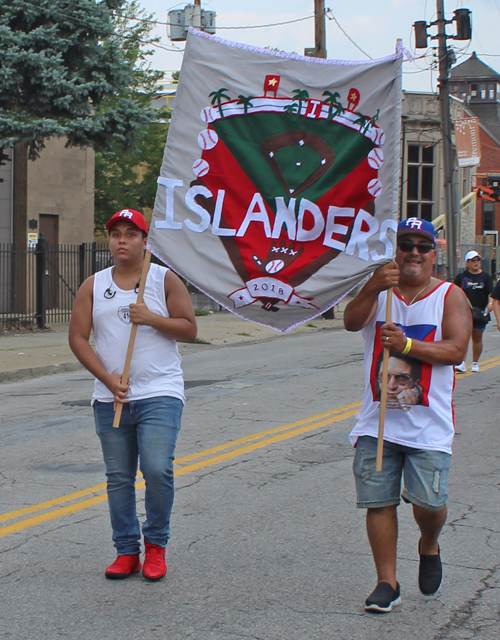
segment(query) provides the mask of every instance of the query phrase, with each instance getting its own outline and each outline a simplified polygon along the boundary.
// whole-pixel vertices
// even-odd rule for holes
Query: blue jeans
[[[135,484],[138,464],[146,482],[145,497],[146,518],[142,530],[146,542],[165,547],[169,538],[170,518],[174,495],[173,461],[177,437],[180,427],[183,404],[179,399],[167,396],[163,396],[133,401],[124,404],[119,428],[112,427],[114,415],[113,403],[94,402],[94,414],[97,434],[100,438],[106,470],[108,497],[114,545],[119,555],[128,554],[132,555],[140,553],[140,526],[137,518]]]

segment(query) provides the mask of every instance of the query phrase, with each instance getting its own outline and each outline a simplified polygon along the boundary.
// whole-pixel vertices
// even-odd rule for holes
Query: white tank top
[[[129,376],[130,388],[127,399],[134,400],[160,396],[173,396],[185,402],[183,377],[180,357],[175,340],[148,326],[140,325],[138,327]],[[132,325],[129,318],[129,305],[137,301],[137,294],[134,290],[126,291],[119,289],[112,279],[112,267],[94,274],[93,301],[93,330],[96,353],[108,372],[114,374],[122,374]],[[144,301],[150,310],[164,317],[169,317],[166,302],[164,281],[167,268],[151,263],[147,278],[144,296]],[[113,402],[113,395],[103,383],[96,379],[93,397],[93,401]],[[110,298],[104,297],[108,288],[116,294]]]
[[[454,434],[454,409],[452,395],[455,379],[454,366],[431,364],[412,359],[411,353],[404,357],[392,353],[389,359],[389,377],[384,440],[414,448],[441,451],[451,454],[451,447]],[[378,299],[378,306],[375,316],[362,331],[365,341],[365,383],[364,396],[359,420],[349,435],[350,442],[354,446],[359,436],[366,435],[377,437],[379,417],[379,380],[383,349],[380,342],[380,328],[385,322],[387,292],[382,292]],[[409,338],[426,341],[438,341],[442,339],[442,321],[445,301],[453,284],[443,282],[423,298],[409,306],[395,290],[392,307],[392,322],[402,328]]]

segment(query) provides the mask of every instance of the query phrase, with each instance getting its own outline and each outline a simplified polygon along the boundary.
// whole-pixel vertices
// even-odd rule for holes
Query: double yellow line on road
[[[480,372],[484,371],[494,367],[500,365],[500,356],[499,356],[486,360],[480,362]],[[462,373],[457,372],[457,376],[459,380],[460,379],[469,375],[474,375],[476,374],[470,371]]]
[[[254,434],[180,458],[175,461],[175,476],[181,476],[244,455],[287,439],[292,438],[353,416],[359,409],[362,403],[356,402],[342,407],[272,429]],[[0,515],[0,522],[13,522],[0,527],[0,537],[82,510],[107,500],[106,482],[86,489]],[[136,488],[142,488],[146,484],[139,473]]]
[[[279,442],[320,428],[353,416],[360,408],[362,402],[357,402],[272,429],[254,434],[180,458],[175,461],[175,476],[181,476],[252,452]],[[102,483],[89,488],[34,505],[12,511],[0,516],[0,522],[13,522],[0,527],[0,537],[82,510],[107,500],[106,484]],[[481,362],[481,372],[500,365],[500,356]],[[136,488],[143,488],[146,484],[139,473]],[[458,375],[459,380],[470,375],[476,375],[469,371]]]

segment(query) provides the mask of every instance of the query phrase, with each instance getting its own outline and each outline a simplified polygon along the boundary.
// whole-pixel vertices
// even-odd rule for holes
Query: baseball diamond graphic
[[[218,207],[220,217],[219,226],[227,230],[221,240],[237,272],[247,287],[247,291],[228,295],[238,307],[260,300],[264,309],[278,312],[278,302],[315,309],[314,301],[298,298],[293,290],[340,253],[341,243],[347,243],[356,217],[361,209],[374,214],[374,200],[383,191],[377,172],[385,160],[380,147],[386,139],[383,131],[375,125],[376,118],[343,109],[338,92],[324,92],[325,100],[310,98],[306,90],[295,89],[293,97],[254,97],[231,99],[227,87],[210,93],[214,106],[203,109],[200,117],[208,126],[197,136],[202,157],[193,164],[193,171],[197,178],[191,185],[201,185],[224,200],[218,204],[215,199],[197,195],[195,201],[208,211],[212,220]],[[322,235],[332,207],[336,210],[335,221],[337,232],[331,234],[330,246],[325,245]],[[358,98],[348,104],[349,108],[357,106],[361,93],[352,88],[348,95]]]

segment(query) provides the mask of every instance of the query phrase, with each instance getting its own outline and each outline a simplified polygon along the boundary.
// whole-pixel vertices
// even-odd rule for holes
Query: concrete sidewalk
[[[31,331],[0,333],[0,382],[76,370],[82,368],[69,348],[67,336],[68,332],[68,324],[55,324],[44,331]],[[179,349],[181,354],[196,350],[279,338],[286,339],[301,333],[343,329],[342,317],[344,308],[349,298],[336,307],[334,320],[325,320],[321,316],[296,328],[285,334],[252,322],[246,321],[226,311],[216,312],[197,317],[198,329],[198,336],[196,343],[179,343]]]

